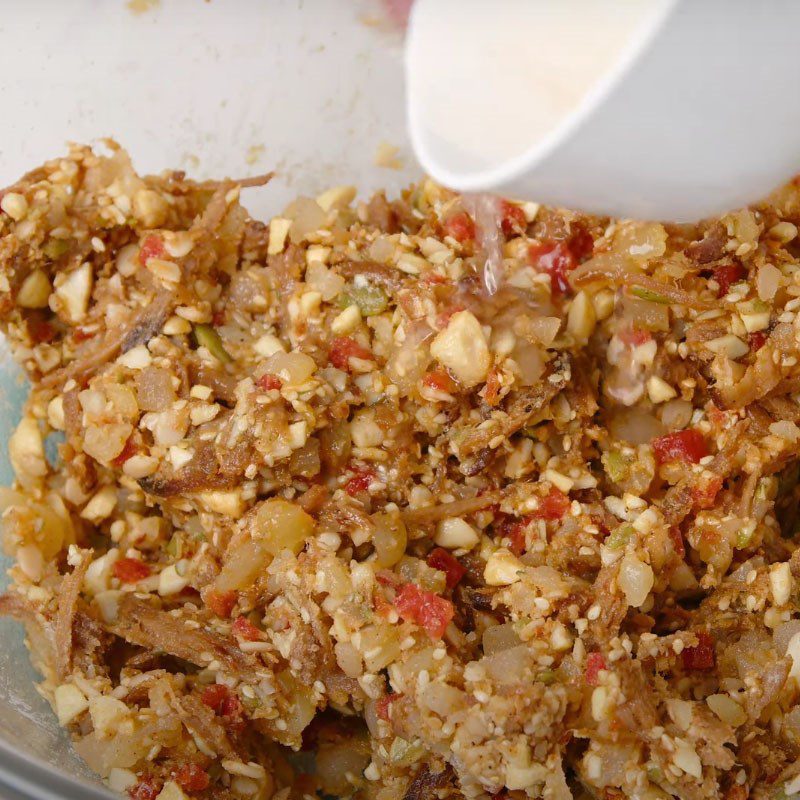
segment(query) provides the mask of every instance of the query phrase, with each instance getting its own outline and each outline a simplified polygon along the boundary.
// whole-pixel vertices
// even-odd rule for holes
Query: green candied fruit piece
[[[545,670],[537,675],[536,680],[546,685],[552,685],[556,680],[556,673],[552,670]]]
[[[616,483],[624,479],[628,474],[630,466],[630,460],[624,456],[622,452],[618,450],[612,450],[603,454],[601,460],[611,481]]]
[[[755,531],[755,525],[751,523],[742,526],[737,532],[736,549],[743,549],[749,546]]]
[[[635,533],[633,526],[629,524],[623,524],[614,529],[605,541],[606,546],[611,549],[619,549],[625,546]]]
[[[355,305],[359,308],[362,316],[366,317],[380,314],[388,308],[388,296],[381,287],[366,284],[362,286],[352,286],[340,295],[339,305],[344,308]]]
[[[205,324],[196,324],[194,327],[194,333],[197,344],[206,348],[212,356],[223,363],[231,363],[233,359],[223,346],[222,341],[218,333],[211,325]]]
[[[181,536],[174,533],[166,547],[166,552],[171,556],[177,559],[181,558],[183,554],[183,541]]]
[[[56,260],[65,254],[69,248],[69,243],[67,240],[54,238],[49,240],[44,246],[43,250],[48,259],[52,260]]]
[[[650,289],[637,285],[633,285],[630,290],[633,295],[643,300],[661,304],[668,304],[671,302],[669,298]]]

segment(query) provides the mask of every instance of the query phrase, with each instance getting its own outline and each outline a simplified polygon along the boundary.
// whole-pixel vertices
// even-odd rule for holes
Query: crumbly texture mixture
[[[785,798],[800,789],[798,470],[800,447],[800,190],[792,183],[762,205],[692,227],[613,221],[517,202],[463,198],[426,180],[390,203],[382,194],[360,203],[349,186],[298,200],[267,224],[251,219],[238,200],[243,182],[192,182],[179,172],[142,178],[112,142],[110,157],[79,146],[0,193],[0,313],[4,330],[33,387],[25,414],[8,445],[17,483],[0,492],[4,547],[16,560],[0,609],[24,622],[45,695],[74,739],[76,751],[114,788],[138,800],[302,798],[316,793],[369,800],[635,798]],[[58,440],[58,460],[46,456],[46,439]],[[486,293],[484,272],[500,287]]]

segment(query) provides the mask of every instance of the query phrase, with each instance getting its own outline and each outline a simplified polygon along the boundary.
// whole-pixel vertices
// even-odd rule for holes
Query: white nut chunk
[[[464,520],[460,518],[446,518],[440,521],[434,539],[437,545],[447,549],[472,549],[479,541],[479,536],[476,530]]]
[[[50,296],[50,306],[53,311],[70,323],[78,323],[85,317],[93,284],[93,272],[90,264],[85,263],[69,274],[62,273],[57,276],[55,292]]]
[[[470,311],[461,311],[454,314],[450,319],[447,327],[436,336],[431,345],[430,352],[443,366],[447,367],[460,382],[468,387],[475,386],[486,379],[491,363],[489,348],[480,323]]]
[[[781,563],[773,564],[770,568],[769,578],[771,591],[775,605],[780,606],[785,605],[790,599],[792,588],[792,578],[789,562],[783,562]]]
[[[484,573],[484,578],[487,584],[493,586],[510,585],[520,580],[520,572],[524,567],[521,561],[505,548],[501,548],[488,557]]]
[[[58,719],[60,725],[65,726],[90,707],[87,699],[80,689],[71,684],[63,684],[56,687],[54,694],[54,700],[55,708]]]
[[[12,467],[18,479],[25,484],[29,483],[31,478],[46,476],[48,470],[41,431],[36,420],[31,417],[24,417],[20,422],[9,440],[9,456]]]

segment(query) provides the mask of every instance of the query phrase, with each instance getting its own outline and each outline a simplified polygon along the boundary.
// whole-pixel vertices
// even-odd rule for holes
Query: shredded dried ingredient
[[[0,491],[4,547],[16,559],[0,612],[23,622],[42,688],[83,759],[115,789],[139,800],[296,800],[316,794],[379,800],[631,798],[742,799],[792,796],[800,790],[800,653],[798,532],[800,525],[800,321],[800,187],[794,181],[766,202],[693,227],[609,220],[497,198],[463,198],[426,180],[392,201],[381,194],[361,204],[350,186],[299,199],[266,224],[252,219],[238,202],[240,189],[269,179],[196,183],[177,173],[141,178],[114,143],[107,157],[80,146],[23,178],[3,194],[15,215],[0,214],[0,322],[33,387],[23,417],[8,445],[16,485]],[[46,458],[44,441],[53,432],[64,434],[55,466]]]

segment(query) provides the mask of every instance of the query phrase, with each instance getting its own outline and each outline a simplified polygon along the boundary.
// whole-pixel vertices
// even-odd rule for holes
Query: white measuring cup
[[[410,19],[406,49],[408,122],[412,144],[423,168],[438,181],[460,191],[490,191],[603,214],[682,221],[720,213],[758,199],[800,170],[800,49],[796,42],[800,21],[800,2],[789,0],[537,0],[416,0]]]

